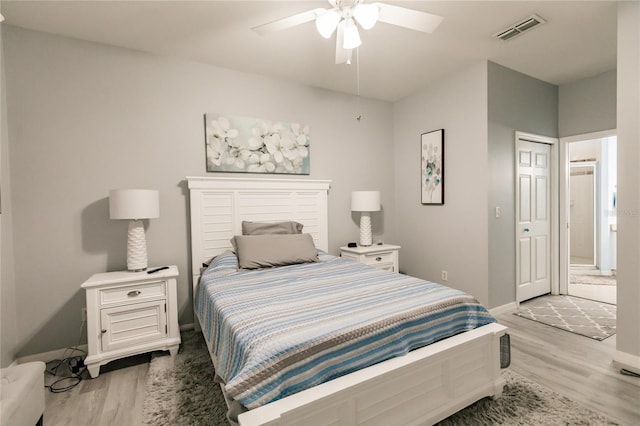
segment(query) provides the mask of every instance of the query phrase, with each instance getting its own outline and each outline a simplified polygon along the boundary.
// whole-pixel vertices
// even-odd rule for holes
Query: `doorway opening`
[[[567,202],[568,232],[568,279],[567,294],[616,305],[616,246],[617,224],[616,212],[617,196],[617,138],[614,134],[600,137],[577,139],[568,143],[568,169]]]

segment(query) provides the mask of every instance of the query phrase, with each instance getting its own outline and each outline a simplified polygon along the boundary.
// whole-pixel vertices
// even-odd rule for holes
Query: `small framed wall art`
[[[444,205],[444,129],[441,129],[421,134],[421,203],[424,205]]]

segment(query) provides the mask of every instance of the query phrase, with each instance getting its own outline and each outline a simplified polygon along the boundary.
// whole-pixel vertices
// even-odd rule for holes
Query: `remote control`
[[[168,265],[163,267],[160,267],[153,269],[147,271],[148,274],[151,274],[162,270],[169,269]]]

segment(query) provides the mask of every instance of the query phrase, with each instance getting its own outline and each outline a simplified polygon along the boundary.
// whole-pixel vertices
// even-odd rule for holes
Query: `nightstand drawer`
[[[387,264],[373,265],[375,266],[379,269],[391,272],[395,272],[395,268],[393,263],[389,263],[391,264]]]
[[[376,268],[398,273],[398,252],[401,247],[395,245],[383,244],[379,245],[377,244],[372,246],[340,247],[340,252],[342,257],[356,261]]]
[[[383,252],[381,253],[377,253],[365,254],[363,263],[370,265],[375,265],[383,263],[394,263],[394,252]]]
[[[154,282],[149,282],[126,286],[121,286],[114,288],[100,289],[99,294],[100,302],[101,306],[106,306],[129,302],[134,303],[147,300],[151,300],[157,298],[162,298],[166,297],[166,281],[152,281]]]

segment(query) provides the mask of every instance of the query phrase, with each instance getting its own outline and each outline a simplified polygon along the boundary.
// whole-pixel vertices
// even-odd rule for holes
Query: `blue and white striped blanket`
[[[237,271],[237,256],[228,252],[217,257],[203,274],[196,294],[195,307],[213,358],[216,372],[225,383],[228,395],[248,408],[252,409],[322,383],[445,338],[496,321],[472,296],[460,291],[405,275],[384,271],[348,260],[322,253],[318,262],[252,271]]]

